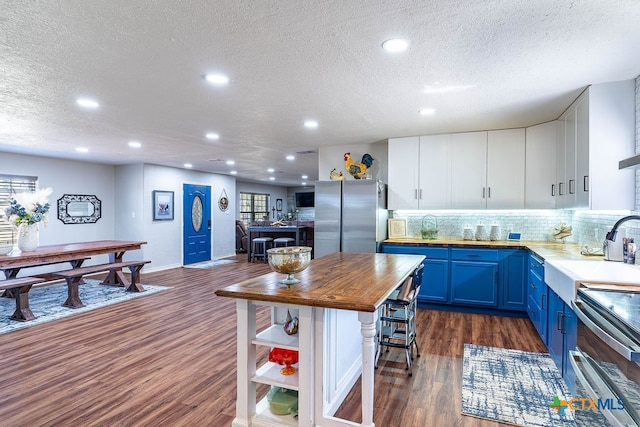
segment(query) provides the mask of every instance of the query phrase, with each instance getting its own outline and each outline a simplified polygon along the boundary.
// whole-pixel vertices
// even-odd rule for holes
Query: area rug
[[[186,268],[200,268],[204,269],[227,264],[235,263],[238,261],[234,260],[208,260],[210,261],[206,261],[185,265],[183,266]]]
[[[80,298],[85,306],[77,309],[68,308],[62,306],[67,296],[67,288],[66,283],[57,283],[49,285],[32,287],[29,293],[30,308],[36,319],[25,322],[16,321],[9,319],[15,309],[15,299],[0,297],[0,334],[44,323],[53,320],[85,312],[129,300],[146,296],[169,289],[171,287],[158,286],[143,284],[145,292],[126,292],[124,288],[120,287],[100,285],[100,280],[84,279],[86,283],[79,287]]]
[[[462,414],[520,426],[545,427],[561,426],[567,427],[576,425],[571,411],[566,410],[560,411],[557,405],[563,400],[567,400],[570,395],[554,363],[548,354],[527,352],[498,348],[465,344],[464,348],[462,398]]]

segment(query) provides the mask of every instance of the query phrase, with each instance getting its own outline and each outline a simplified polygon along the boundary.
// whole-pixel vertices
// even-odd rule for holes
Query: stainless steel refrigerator
[[[381,243],[387,236],[387,221],[388,217],[387,204],[386,184],[372,180],[352,180],[348,181],[316,181],[315,187],[314,258],[337,252],[356,252],[373,253],[377,252]]]

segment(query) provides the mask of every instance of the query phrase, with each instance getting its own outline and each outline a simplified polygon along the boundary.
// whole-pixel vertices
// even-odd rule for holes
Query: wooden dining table
[[[0,256],[0,269],[5,275],[6,279],[16,278],[22,269],[69,262],[73,268],[79,268],[85,260],[91,256],[109,254],[109,262],[122,262],[124,254],[128,251],[141,249],[142,245],[148,243],[143,241],[102,240],[62,244],[39,246],[35,251],[8,254]],[[129,281],[121,271],[112,271],[102,283],[121,286],[129,286]]]

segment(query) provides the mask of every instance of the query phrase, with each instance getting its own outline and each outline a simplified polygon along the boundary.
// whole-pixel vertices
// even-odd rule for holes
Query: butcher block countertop
[[[385,240],[384,244],[395,244],[412,246],[436,246],[459,247],[493,248],[502,249],[529,249],[540,257],[546,260],[578,260],[599,261],[603,260],[603,256],[585,256],[580,253],[581,247],[573,243],[546,242],[538,241],[510,241],[506,240],[498,241],[481,241],[454,239],[447,239],[425,240],[418,238],[395,238]]]
[[[312,260],[310,266],[305,270],[294,275],[302,282],[289,286],[278,283],[287,276],[273,272],[226,287],[215,292],[217,296],[304,306],[310,306],[368,312],[374,312],[384,301],[422,261],[425,257],[421,255],[407,255],[372,253],[355,253],[339,252]]]

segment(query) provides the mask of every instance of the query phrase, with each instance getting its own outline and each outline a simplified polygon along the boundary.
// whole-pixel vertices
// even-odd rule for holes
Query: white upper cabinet
[[[388,208],[391,210],[410,209],[418,209],[419,171],[419,153],[420,137],[414,137],[394,138],[388,140]]]
[[[491,131],[487,132],[487,171],[486,208],[491,209],[523,209],[525,205],[525,128]]]
[[[451,204],[450,199],[450,145],[451,135],[445,134],[441,135],[420,136],[420,164],[418,204],[418,209],[445,209],[450,208]]]
[[[525,209],[554,209],[556,205],[557,184],[556,175],[556,156],[559,121],[553,121],[526,128],[525,159]],[[562,127],[564,132],[564,122]]]
[[[388,208],[394,210],[405,209],[444,209],[449,207],[449,135],[430,135],[432,136],[410,137],[389,139],[388,148],[389,169],[388,174]]]
[[[618,164],[620,160],[633,156],[635,151],[635,80],[627,80],[590,86],[588,90],[588,118],[583,117],[585,113],[578,115],[578,130],[588,127],[588,142],[579,142],[579,144],[588,144],[588,154],[578,156],[578,196],[580,199],[583,181],[585,185],[583,192],[588,194],[590,208],[596,210],[634,210],[635,192],[635,174],[633,170],[619,170]],[[588,173],[584,172],[585,158],[588,165]]]
[[[455,209],[485,209],[487,205],[487,132],[452,133],[450,142],[451,174],[451,207]]]

